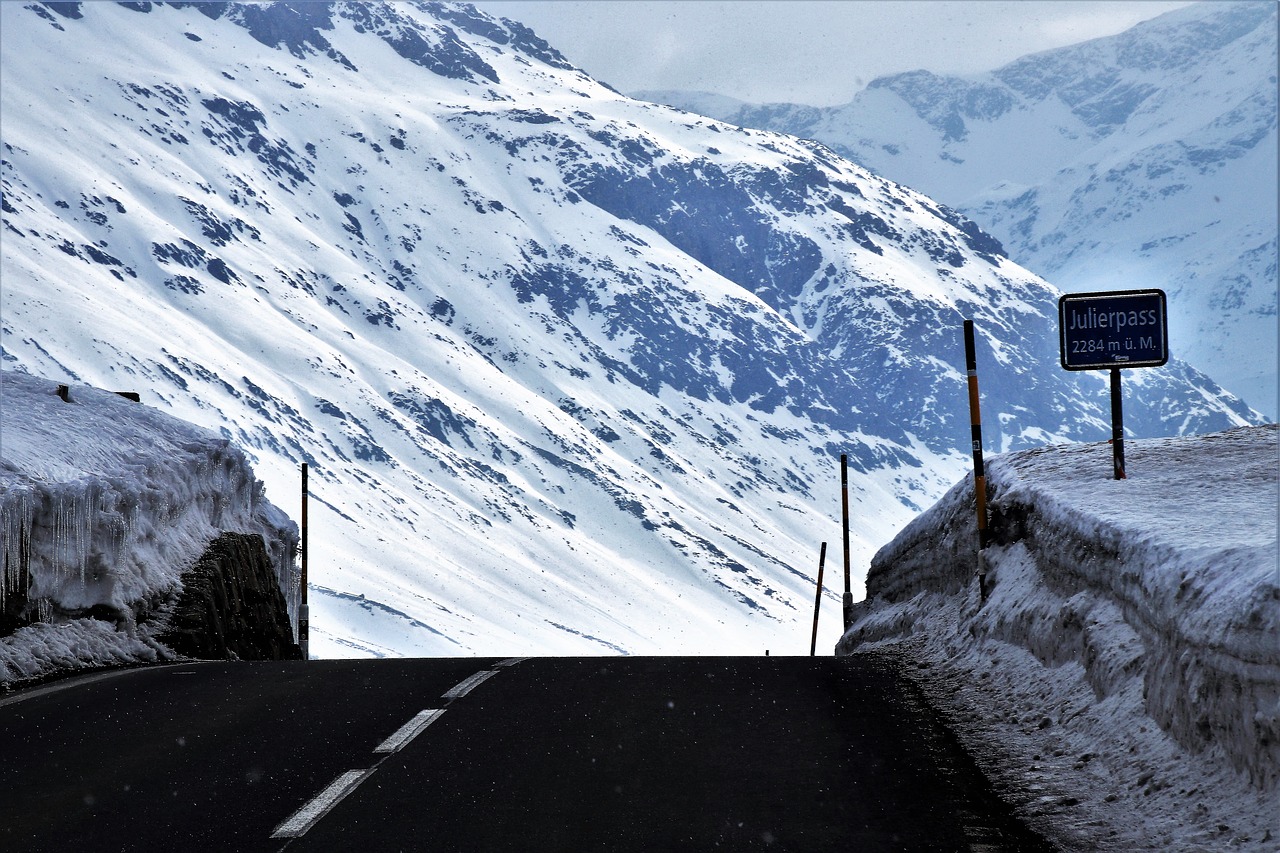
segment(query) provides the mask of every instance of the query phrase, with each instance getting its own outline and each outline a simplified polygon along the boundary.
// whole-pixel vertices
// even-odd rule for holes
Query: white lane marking
[[[506,659],[494,664],[495,667],[504,668],[510,667],[529,659],[528,657],[514,657]]]
[[[483,670],[474,674],[458,684],[443,694],[443,698],[452,700],[465,696],[481,683],[497,674],[497,670]]]
[[[373,769],[348,771],[336,779],[315,797],[299,809],[273,831],[271,838],[296,838],[304,834],[321,818],[373,772]]]
[[[427,709],[420,712],[374,749],[374,753],[395,753],[444,713],[444,709]]]
[[[121,668],[97,673],[66,678],[49,685],[19,689],[16,693],[0,698],[0,707],[73,688],[99,681],[140,672],[160,670],[202,663],[194,661],[185,661],[180,663]],[[195,674],[193,673],[173,673],[177,674]]]
[[[273,831],[271,838],[297,838],[305,833],[386,760],[442,714],[444,709],[428,709],[422,711],[376,748],[374,753],[384,753],[375,766],[366,770],[354,770],[344,773]],[[483,682],[498,674],[498,670],[480,670],[456,685],[443,695],[444,699],[451,700],[463,697]]]

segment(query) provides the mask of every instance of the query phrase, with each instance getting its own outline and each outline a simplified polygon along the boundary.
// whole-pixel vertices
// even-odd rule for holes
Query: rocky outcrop
[[[203,555],[183,577],[183,590],[173,611],[169,629],[158,638],[180,655],[203,659],[301,659],[301,652],[293,636],[286,605],[261,536],[257,534],[224,533],[211,543]]]

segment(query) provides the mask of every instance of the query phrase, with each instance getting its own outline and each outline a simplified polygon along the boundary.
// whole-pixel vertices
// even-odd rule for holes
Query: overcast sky
[[[922,68],[939,73],[961,74],[988,71],[1023,55],[1115,33],[1189,3],[1156,0],[777,0],[478,0],[474,3],[488,12],[524,22],[586,72],[624,92],[653,89],[705,90],[753,102],[785,101],[825,106],[848,102],[854,94],[878,76]]]

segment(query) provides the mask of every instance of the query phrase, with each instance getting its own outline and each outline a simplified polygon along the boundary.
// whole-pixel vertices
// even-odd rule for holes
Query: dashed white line
[[[359,785],[373,770],[350,770],[340,776],[311,800],[305,804],[273,831],[271,838],[295,838],[304,834],[321,818],[339,802]]]
[[[527,657],[513,657],[498,662],[493,666],[500,668],[505,668],[510,667],[522,662],[531,659]]]
[[[420,712],[374,749],[374,753],[395,753],[444,713],[444,709],[427,709]]]
[[[270,838],[296,838],[301,836],[350,793],[384,761],[392,754],[398,751],[444,713],[444,709],[426,709],[420,712],[374,749],[374,753],[383,755],[372,769],[347,771],[273,830]],[[498,674],[498,669],[478,671],[443,694],[444,699],[451,700],[463,697],[483,682]],[[510,667],[526,658],[511,658],[495,665],[501,667]]]
[[[450,689],[450,690],[443,694],[443,698],[452,700],[463,697],[484,681],[499,673],[495,670],[483,670],[474,674]]]

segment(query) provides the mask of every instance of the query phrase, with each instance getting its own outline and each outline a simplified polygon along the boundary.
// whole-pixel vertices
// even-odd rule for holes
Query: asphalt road
[[[0,850],[11,851],[475,851],[829,851],[1032,851],[1052,849],[1015,820],[953,738],[889,664],[873,658],[657,658],[447,659],[201,664],[143,669],[59,684],[0,700]]]

